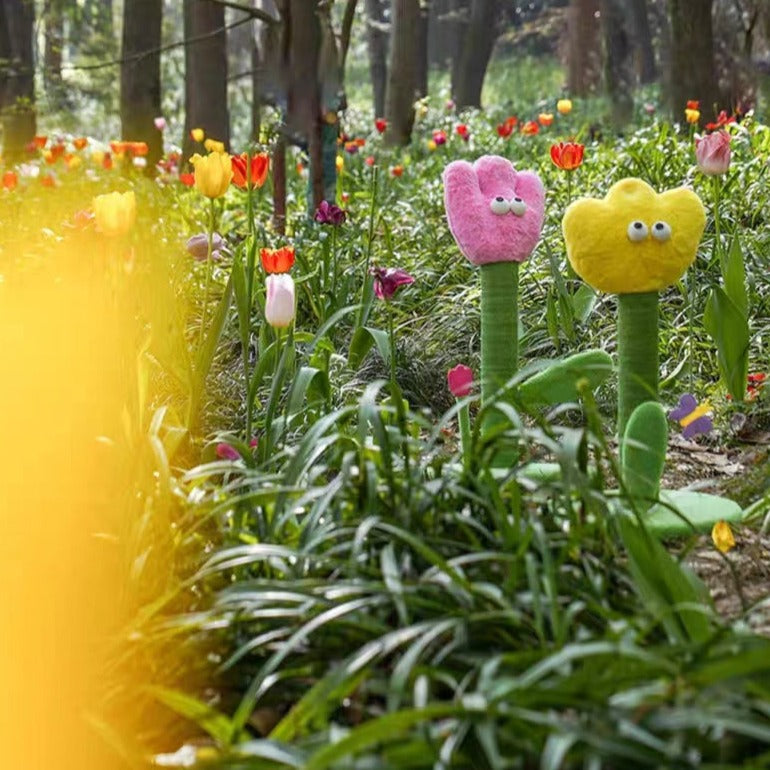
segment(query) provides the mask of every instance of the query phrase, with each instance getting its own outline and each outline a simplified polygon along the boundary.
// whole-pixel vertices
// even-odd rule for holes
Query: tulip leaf
[[[739,239],[736,235],[732,241],[729,251],[723,260],[722,271],[725,292],[743,316],[748,317],[748,297],[746,287],[746,277],[743,253]]]
[[[348,357],[348,364],[353,369],[357,369],[361,364],[370,350],[375,346],[386,364],[389,363],[391,353],[389,336],[385,331],[369,327],[360,327],[355,332],[351,341]]]
[[[243,352],[244,360],[248,360],[249,336],[250,308],[246,275],[244,269],[242,259],[239,254],[233,261],[232,270],[232,276],[234,287],[238,317],[240,337]]]
[[[747,318],[723,289],[715,286],[711,292],[707,301],[704,316],[704,326],[716,344],[719,366],[721,373],[729,392],[736,401],[744,401],[748,372],[748,355],[750,336]]]
[[[297,413],[301,408],[306,396],[309,403],[323,401],[330,396],[330,387],[327,373],[317,368],[309,366],[302,366],[297,373],[293,380],[288,400],[287,416]]]

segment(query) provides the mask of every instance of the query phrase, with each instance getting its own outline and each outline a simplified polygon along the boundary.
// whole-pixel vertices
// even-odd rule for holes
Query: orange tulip
[[[399,164],[400,165],[393,166],[390,170],[391,175],[395,177],[401,177],[404,171],[403,166]]]
[[[267,153],[259,153],[251,156],[250,160],[247,152],[237,156],[232,156],[232,166],[233,174],[232,183],[243,190],[246,186],[255,187],[261,187],[264,183],[267,177],[269,169],[269,157]]]
[[[47,142],[47,136],[35,136],[32,142],[35,148],[40,149],[44,148]]]
[[[539,133],[540,127],[536,121],[531,120],[524,123],[521,128],[521,133],[525,135],[534,135]]]
[[[16,173],[12,171],[7,171],[3,174],[2,181],[2,187],[10,191],[15,189],[18,183],[18,177]]]
[[[539,113],[538,120],[541,125],[545,127],[549,126],[553,123],[554,117],[552,113]]]
[[[581,144],[570,141],[552,145],[550,152],[552,162],[559,168],[564,170],[571,171],[577,168],[582,164],[583,160],[585,146]]]
[[[281,273],[287,273],[293,265],[295,260],[295,251],[293,247],[286,246],[278,249],[261,248],[260,252],[260,256],[263,268],[268,274]]]
[[[73,140],[73,145],[76,150],[81,150],[86,147],[88,143],[88,139],[85,137],[80,137]]]

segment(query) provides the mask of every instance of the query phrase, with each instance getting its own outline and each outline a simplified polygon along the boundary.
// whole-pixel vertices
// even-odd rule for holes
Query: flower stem
[[[213,248],[213,237],[215,225],[215,199],[211,197],[210,204],[208,242],[206,265],[206,278],[203,303],[201,324],[199,332],[199,338],[198,347],[199,355],[202,348],[207,318],[210,288],[213,270],[213,262],[212,258]]]
[[[388,311],[388,325],[390,348],[390,372],[391,392],[395,394],[396,378],[396,346],[394,324],[394,312],[389,302],[387,303]]]
[[[721,225],[720,218],[720,203],[721,183],[718,175],[712,176],[713,194],[714,203],[713,207],[715,238],[715,253],[719,256],[721,268],[722,260]]]
[[[466,403],[460,407],[458,414],[458,423],[459,423],[463,464],[466,471],[470,470],[471,458],[470,454],[471,442],[471,433],[469,409],[469,405]]]
[[[362,296],[361,306],[355,328],[359,328],[365,324],[368,318],[369,309],[373,295],[373,284],[369,277],[370,264],[373,246],[377,192],[378,168],[376,165],[372,167],[372,177],[370,194],[371,198],[367,244],[366,254],[363,277]]]

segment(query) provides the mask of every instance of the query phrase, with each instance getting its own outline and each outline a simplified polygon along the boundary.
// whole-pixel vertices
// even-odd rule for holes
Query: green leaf
[[[297,373],[292,383],[286,414],[290,415],[299,412],[306,396],[309,402],[323,401],[330,396],[330,386],[327,374],[321,370],[310,366],[303,366]]]
[[[748,318],[748,297],[746,287],[746,277],[743,253],[737,234],[732,240],[730,249],[721,266],[725,292],[743,316]]]
[[[582,284],[571,298],[574,316],[582,323],[586,322],[590,316],[596,304],[597,298],[597,294],[591,287],[586,284]]]
[[[640,596],[652,614],[658,617],[672,640],[682,643],[692,642],[703,643],[711,636],[712,628],[708,607],[707,591],[694,575],[686,573],[684,569],[648,531],[627,514],[621,513],[617,518],[620,533],[628,553],[631,572]]]
[[[232,270],[232,276],[238,316],[240,337],[243,352],[244,360],[248,360],[249,336],[250,314],[250,306],[246,278],[241,257],[237,255],[233,261]]]
[[[357,369],[373,346],[376,346],[378,351],[386,364],[389,362],[391,353],[390,348],[390,343],[388,335],[385,331],[369,327],[361,327],[356,330],[351,341],[349,350],[348,361],[349,366],[353,369]]]
[[[647,402],[638,406],[631,415],[627,424],[621,447],[621,462],[623,478],[629,497],[646,510],[658,497],[660,482],[665,464],[668,432],[667,418],[662,406],[656,402]]]
[[[723,289],[715,287],[711,292],[707,301],[704,316],[704,326],[716,344],[720,371],[730,394],[737,401],[742,402],[745,397],[748,371],[748,357],[750,336],[747,319]]]
[[[227,716],[194,697],[176,690],[157,686],[147,686],[147,691],[157,700],[178,714],[192,721],[213,738],[219,745],[223,746],[228,744],[233,733],[233,724]]]

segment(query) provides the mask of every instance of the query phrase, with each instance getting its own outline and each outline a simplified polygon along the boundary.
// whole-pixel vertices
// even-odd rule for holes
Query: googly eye
[[[510,210],[508,201],[502,196],[496,196],[490,203],[491,212],[497,215],[502,215],[507,214]]]
[[[508,203],[510,211],[517,216],[523,216],[527,210],[527,206],[525,202],[519,197],[513,197]]]
[[[646,224],[638,219],[628,224],[627,235],[630,241],[634,242],[638,242],[642,241],[648,237],[648,229]]]
[[[668,241],[672,235],[672,230],[670,225],[664,221],[656,221],[652,227],[652,237],[657,240],[663,242]]]

